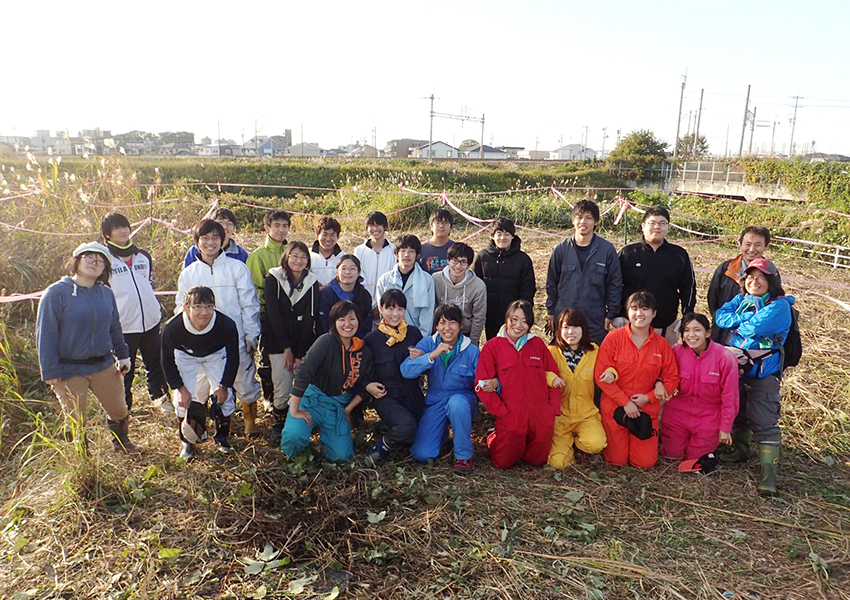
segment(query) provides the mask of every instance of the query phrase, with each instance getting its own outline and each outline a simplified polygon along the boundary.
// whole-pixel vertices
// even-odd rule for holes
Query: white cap
[[[111,255],[108,249],[104,245],[97,242],[89,242],[87,243],[83,243],[76,247],[72,255],[75,258],[85,253],[98,253],[104,256],[107,264],[109,264],[111,260]]]

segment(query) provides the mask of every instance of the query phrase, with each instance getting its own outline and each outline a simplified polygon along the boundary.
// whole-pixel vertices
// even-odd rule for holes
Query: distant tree
[[[468,139],[460,143],[459,149],[460,151],[466,150],[470,148],[474,148],[479,146],[479,142],[472,139]]]
[[[646,167],[666,159],[668,155],[667,150],[669,144],[657,138],[651,130],[635,130],[625,136],[610,154],[608,158],[612,164],[620,161],[624,161],[630,164],[636,179],[642,179]]]
[[[695,134],[693,133],[679,139],[679,155],[688,158],[694,158],[708,155],[709,146],[706,137],[700,134],[694,145]]]

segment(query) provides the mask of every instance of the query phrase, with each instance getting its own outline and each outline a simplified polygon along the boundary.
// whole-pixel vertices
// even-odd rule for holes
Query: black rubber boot
[[[273,408],[272,412],[275,422],[272,428],[272,435],[276,443],[279,443],[281,438],[282,432],[284,428],[288,410],[288,406],[283,409]]]
[[[181,427],[182,419],[177,419],[177,426],[179,437],[181,441],[181,449],[178,457],[181,458],[188,462],[193,460],[196,457],[194,445],[188,442],[183,435]]]
[[[750,448],[752,440],[752,431],[745,431],[743,432],[733,432],[732,436],[733,442],[732,441],[733,451],[725,454],[721,454],[721,461],[725,463],[743,463],[748,461],[750,457]]]
[[[234,451],[228,439],[230,430],[230,417],[220,417],[216,416],[215,419],[216,429],[216,433],[214,436],[214,440],[216,447],[221,453],[228,454],[232,453]]]
[[[128,435],[128,421],[129,417],[126,417],[119,421],[113,421],[107,420],[108,427],[114,436],[113,447],[116,451],[122,451],[128,453],[136,453],[141,452],[141,448],[130,441]]]

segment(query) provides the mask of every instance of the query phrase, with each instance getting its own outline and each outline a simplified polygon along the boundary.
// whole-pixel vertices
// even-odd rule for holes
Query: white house
[[[435,158],[439,159],[448,158],[459,158],[460,154],[459,150],[441,141],[438,141],[431,144],[426,144],[420,147],[413,149],[412,156],[416,158]]]
[[[316,143],[300,143],[287,147],[284,151],[284,156],[301,157],[318,157],[324,155],[322,150]]]
[[[496,159],[505,160],[509,158],[509,154],[506,152],[497,148],[492,147],[485,144],[483,147],[483,156],[481,158],[480,145],[468,148],[463,151],[463,157],[469,159],[476,159],[480,158],[487,159]]]
[[[580,144],[570,144],[549,152],[549,160],[574,160],[595,159],[596,155],[595,151]]]

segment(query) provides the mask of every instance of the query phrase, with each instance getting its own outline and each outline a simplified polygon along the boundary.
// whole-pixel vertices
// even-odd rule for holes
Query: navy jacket
[[[422,414],[424,407],[424,399],[418,379],[407,379],[402,376],[400,369],[402,362],[409,357],[409,348],[414,347],[422,340],[421,332],[416,327],[408,326],[405,340],[388,347],[386,343],[388,338],[386,334],[376,329],[367,334],[364,341],[366,345],[372,352],[374,368],[374,375],[373,380],[382,383],[387,391],[387,396],[395,400],[406,408],[418,419]]]

